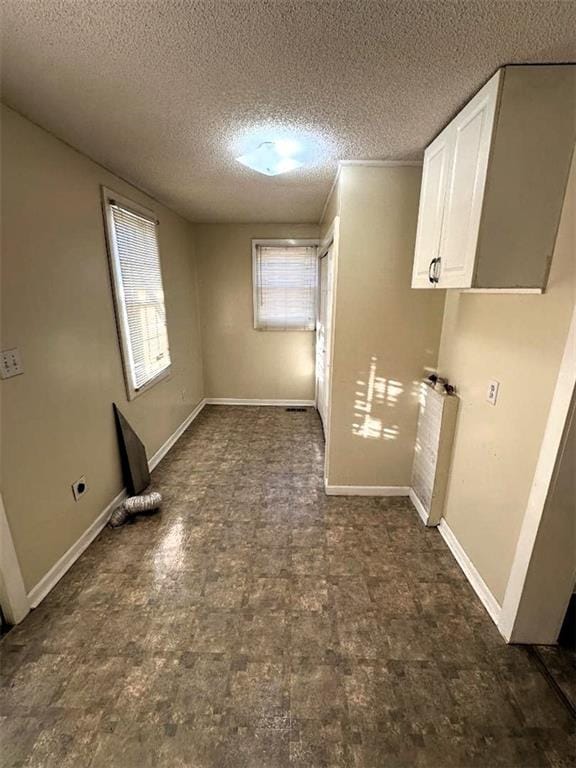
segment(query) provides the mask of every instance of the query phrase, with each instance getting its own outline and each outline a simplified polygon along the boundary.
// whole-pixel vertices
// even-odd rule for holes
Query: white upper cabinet
[[[547,66],[513,66],[500,69],[471,100],[425,151],[412,285],[415,289],[432,287],[489,290],[542,290],[546,284],[576,133],[576,65],[551,65]]]

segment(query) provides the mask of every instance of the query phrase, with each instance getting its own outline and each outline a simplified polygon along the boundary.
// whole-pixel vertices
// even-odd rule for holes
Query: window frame
[[[283,328],[263,328],[258,326],[257,319],[258,294],[257,275],[258,246],[283,247],[316,247],[317,251],[317,262],[318,260],[318,248],[321,241],[317,238],[276,238],[274,239],[252,239],[252,281],[253,303],[253,329],[259,332],[312,333],[316,333],[317,321],[317,317],[315,317],[315,326],[311,329]]]
[[[170,363],[151,379],[137,389],[134,385],[131,372],[133,361],[128,322],[122,277],[111,206],[112,201],[116,202],[122,207],[159,225],[158,218],[153,211],[118,193],[102,185],[101,189],[103,216],[109,267],[118,340],[120,348],[124,380],[127,394],[127,400],[131,401],[148,391],[161,381],[171,377],[172,360],[167,326],[166,330]],[[159,240],[157,235],[158,253],[163,290],[164,288]],[[166,298],[164,294],[164,308],[167,316]]]

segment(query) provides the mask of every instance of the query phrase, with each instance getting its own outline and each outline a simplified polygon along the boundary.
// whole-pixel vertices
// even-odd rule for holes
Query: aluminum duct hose
[[[152,511],[159,508],[161,504],[162,498],[160,492],[151,492],[146,494],[131,497],[125,500],[122,505],[115,509],[110,518],[109,523],[110,527],[118,527],[124,524],[130,517],[139,513]]]
[[[125,500],[123,505],[129,515],[155,510],[160,506],[162,499],[160,492],[151,492],[149,493],[131,497]]]

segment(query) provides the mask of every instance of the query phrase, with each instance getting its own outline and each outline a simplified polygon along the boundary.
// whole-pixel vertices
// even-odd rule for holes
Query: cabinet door
[[[435,284],[432,279],[433,275],[431,263],[439,254],[439,250],[449,162],[448,148],[448,138],[445,131],[426,149],[424,157],[415,252],[412,281],[412,288],[432,288]]]
[[[499,71],[463,109],[447,128],[450,146],[451,163],[441,237],[437,272],[439,276],[438,288],[468,288],[472,285],[480,220],[499,91],[500,73]]]

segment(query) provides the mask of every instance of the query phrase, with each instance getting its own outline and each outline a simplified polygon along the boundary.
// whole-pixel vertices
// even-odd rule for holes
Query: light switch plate
[[[488,381],[488,386],[486,394],[486,399],[488,403],[494,406],[496,405],[500,385],[498,381],[494,380]]]
[[[0,351],[0,376],[3,380],[23,373],[23,368],[19,350],[18,348],[13,348],[11,349]]]

